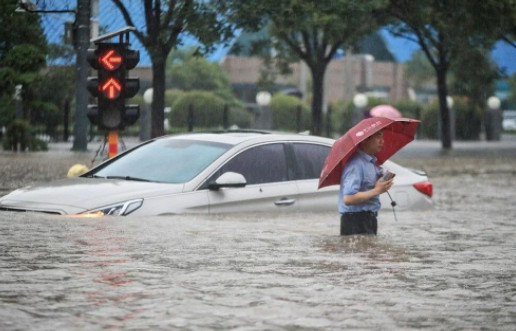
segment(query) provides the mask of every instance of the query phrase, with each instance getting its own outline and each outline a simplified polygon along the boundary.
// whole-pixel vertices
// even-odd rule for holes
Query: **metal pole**
[[[108,145],[109,143],[108,150],[108,158],[111,158],[117,155],[118,153],[118,131],[114,130],[110,130],[108,134]]]
[[[88,102],[87,79],[88,75],[87,52],[90,42],[90,0],[77,0],[77,16],[76,14],[77,29],[76,34],[77,38],[76,49],[77,53],[76,66],[77,74],[76,97],[76,106],[74,130],[74,140],[72,149],[79,151],[87,151],[87,120],[86,113]]]

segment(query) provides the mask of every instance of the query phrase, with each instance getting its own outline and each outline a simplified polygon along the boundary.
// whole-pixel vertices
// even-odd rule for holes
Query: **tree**
[[[422,0],[418,1],[406,0],[390,0],[386,13],[396,19],[396,23],[390,26],[390,30],[394,34],[416,42],[428,59],[435,71],[437,83],[439,101],[442,145],[443,149],[452,149],[452,144],[450,112],[446,100],[448,94],[447,75],[450,68],[461,56],[467,56],[468,52],[478,49],[491,50],[495,40],[493,31],[497,29],[491,24],[478,24],[479,17],[492,23],[499,12],[497,5],[501,2],[497,0]]]
[[[166,73],[168,82],[167,87],[181,89],[186,91],[195,90],[203,90],[214,91],[218,90],[229,89],[229,82],[225,74],[218,64],[212,63],[207,60],[203,57],[195,56],[191,50],[179,50],[171,53],[167,67]],[[181,54],[177,54],[179,51]]]
[[[497,40],[502,40],[516,49],[516,0],[485,0],[487,1],[482,1],[477,4],[477,10],[472,14],[476,15],[476,21],[489,26],[492,37]]]
[[[39,77],[39,71],[45,66],[46,42],[38,15],[26,13],[19,13],[15,12],[17,0],[5,0],[0,2],[0,98],[4,99],[3,104],[10,109],[0,109],[1,117],[4,121],[3,125],[14,118],[14,112],[8,101],[14,93],[15,86],[19,84],[23,85],[22,96],[25,104],[30,101],[32,93],[31,86]],[[23,118],[29,120],[29,107],[23,107]]]
[[[405,74],[407,79],[411,85],[418,89],[423,88],[425,84],[433,80],[435,76],[435,71],[428,60],[424,53],[418,50],[414,52],[409,60],[405,64]]]
[[[264,25],[268,24],[274,48],[278,59],[290,59],[294,57],[303,61],[311,71],[313,92],[312,109],[312,122],[311,133],[317,135],[322,135],[323,84],[325,72],[329,63],[334,57],[338,49],[355,45],[362,37],[376,29],[378,24],[373,14],[375,10],[382,9],[386,1],[380,0],[364,0],[360,1],[338,0],[321,0],[317,1],[297,0],[217,0],[217,4],[222,13],[237,26],[246,30],[257,31]]]
[[[221,19],[206,1],[180,0],[163,1],[159,0],[143,0],[141,3],[146,23],[145,30],[139,29],[134,32],[149,54],[152,62],[153,84],[153,98],[151,114],[151,136],[156,137],[164,134],[164,104],[166,59],[171,50],[182,43],[180,35],[187,33],[197,38],[202,44],[201,53],[210,50],[214,43],[226,40],[231,34],[231,29]],[[129,3],[121,0],[111,0],[123,15],[127,25],[137,27],[134,23],[128,8]],[[137,8],[131,8],[131,11],[142,11],[141,7]]]

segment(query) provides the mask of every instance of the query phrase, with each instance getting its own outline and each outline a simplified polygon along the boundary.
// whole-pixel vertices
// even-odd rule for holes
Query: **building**
[[[356,93],[363,93],[369,96],[393,101],[408,98],[407,83],[404,77],[404,65],[396,62],[395,58],[389,50],[381,34],[377,32],[366,37],[357,47],[357,54],[340,52],[330,63],[325,74],[325,103],[338,100],[351,100]],[[235,92],[243,101],[254,102],[254,98],[257,92],[256,85],[260,79],[261,71],[265,68],[262,58],[252,54],[253,43],[257,44],[268,37],[263,30],[255,33],[242,33],[236,40],[226,55],[220,61],[220,65],[227,74]],[[311,74],[307,66],[301,61],[290,66],[293,73],[286,75],[277,75],[275,83],[277,89],[294,87],[301,91],[305,97],[311,93],[310,86]],[[266,54],[272,50],[265,48],[259,48],[259,53]]]

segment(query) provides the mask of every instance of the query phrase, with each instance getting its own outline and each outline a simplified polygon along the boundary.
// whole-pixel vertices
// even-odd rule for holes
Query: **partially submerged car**
[[[334,141],[327,138],[305,135],[250,132],[225,132],[221,133],[206,133],[166,136],[150,140],[104,162],[77,178],[67,178],[44,184],[33,185],[19,189],[0,198],[0,210],[41,212],[65,215],[98,216],[107,215],[165,215],[191,213],[272,212],[337,211],[338,184],[317,190],[320,171]],[[397,175],[390,193],[397,204],[397,210],[420,208],[427,208],[431,206],[432,185],[425,174],[405,168],[388,160],[383,166]],[[383,193],[380,197],[383,208],[390,207],[390,199]]]

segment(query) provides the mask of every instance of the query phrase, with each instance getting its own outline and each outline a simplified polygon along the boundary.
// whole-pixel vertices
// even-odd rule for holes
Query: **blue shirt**
[[[362,203],[354,205],[345,205],[343,199],[344,195],[352,195],[358,192],[367,191],[374,188],[377,180],[382,176],[382,169],[375,165],[377,158],[358,149],[355,153],[348,161],[345,166],[341,177],[338,209],[340,213],[351,212],[370,211],[377,212],[381,206],[379,196],[376,196]]]

